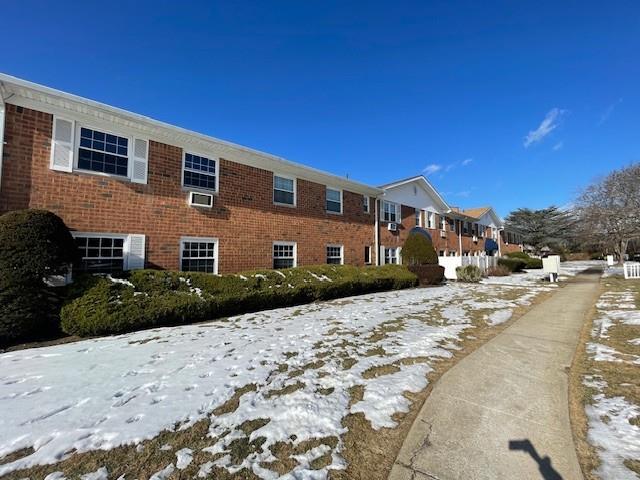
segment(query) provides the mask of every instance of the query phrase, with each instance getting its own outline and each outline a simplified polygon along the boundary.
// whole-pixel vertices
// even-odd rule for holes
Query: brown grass
[[[629,402],[640,405],[640,367],[628,363],[595,361],[589,359],[586,349],[586,343],[592,341],[610,346],[623,354],[640,355],[640,347],[629,344],[628,340],[640,337],[640,326],[614,324],[608,331],[608,338],[591,338],[593,322],[597,315],[595,304],[587,317],[581,333],[579,344],[570,371],[569,399],[570,416],[576,448],[585,480],[595,480],[599,478],[592,472],[599,467],[600,462],[597,451],[587,440],[588,422],[584,407],[592,403],[592,397],[597,391],[584,385],[583,380],[586,375],[599,375],[608,384],[602,391],[607,397],[622,396]],[[640,283],[614,278],[602,279],[600,293],[633,289],[636,294],[636,305],[640,304]],[[625,466],[640,475],[640,461],[626,461]]]

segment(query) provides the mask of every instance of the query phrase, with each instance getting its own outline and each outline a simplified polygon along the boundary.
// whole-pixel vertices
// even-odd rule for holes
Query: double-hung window
[[[397,205],[394,203],[386,201],[383,201],[382,220],[386,222],[390,222],[394,223],[397,222]]]
[[[206,157],[185,152],[183,174],[183,186],[185,187],[215,191],[217,190],[217,161]]]
[[[371,264],[371,246],[368,245],[364,247],[364,263],[367,264]]]
[[[296,242],[275,242],[273,245],[273,268],[276,269],[290,268],[296,266]]]
[[[81,127],[78,154],[77,167],[78,169],[126,177],[128,176],[129,156],[129,139],[89,128]]]
[[[433,212],[428,212],[426,213],[427,217],[427,228],[430,229],[435,229],[436,225],[435,218],[435,213]]]
[[[107,273],[122,271],[125,269],[125,262],[124,246],[126,235],[120,236],[114,236],[98,234],[75,234],[75,241],[81,260],[81,264],[76,266],[77,270],[86,272]]]
[[[273,178],[273,202],[276,204],[288,205],[293,206],[296,204],[295,194],[296,184],[295,179],[291,178],[274,175]]]
[[[326,211],[333,213],[342,213],[342,190],[333,189],[328,187],[326,189]]]
[[[181,240],[180,250],[181,254],[180,261],[180,269],[183,271],[188,271],[210,273],[217,273],[217,249],[218,242],[216,238],[207,238],[183,237]]]
[[[384,251],[385,264],[398,264],[398,249],[396,248],[390,248],[386,247]]]
[[[326,264],[343,264],[343,245],[327,245],[326,250]]]
[[[446,229],[446,216],[445,218],[442,214],[440,217],[440,230],[445,231]]]
[[[363,212],[368,214],[369,212],[370,214],[370,197],[366,196],[363,196]]]
[[[420,209],[415,209],[415,226],[420,227],[422,226],[421,211]]]

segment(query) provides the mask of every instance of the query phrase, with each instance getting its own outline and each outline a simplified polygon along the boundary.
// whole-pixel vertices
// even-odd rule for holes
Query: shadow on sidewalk
[[[509,450],[521,450],[529,454],[538,464],[539,470],[541,475],[544,480],[562,480],[562,476],[552,467],[552,460],[547,456],[541,457],[529,439],[522,440],[509,440]]]

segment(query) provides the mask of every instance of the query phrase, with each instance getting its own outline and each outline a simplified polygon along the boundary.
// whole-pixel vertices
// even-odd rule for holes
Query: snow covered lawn
[[[256,313],[201,324],[158,329],[0,355],[0,476],[11,473],[11,478],[46,478],[50,480],[87,475],[87,479],[142,478],[141,472],[154,479],[202,477],[228,478],[236,473],[263,478],[326,478],[330,471],[345,469],[344,451],[345,417],[361,412],[375,430],[397,425],[397,414],[408,411],[410,402],[403,392],[418,392],[427,386],[427,376],[438,360],[450,357],[474,332],[507,321],[516,307],[528,305],[536,295],[556,287],[532,282],[523,285],[485,284],[474,285],[456,284],[434,288],[387,292]],[[126,462],[116,454],[73,462],[74,458],[105,452],[126,452]],[[149,452],[149,442],[164,438],[174,439]],[[157,452],[167,452],[161,465],[154,464]],[[204,425],[206,429],[198,442],[193,430]]]
[[[590,342],[586,346],[589,361],[587,373],[583,379],[583,384],[590,392],[591,402],[585,407],[588,423],[588,442],[596,448],[599,464],[593,473],[600,479],[630,480],[640,478],[640,311],[638,307],[640,300],[640,282],[611,278],[605,280],[606,291],[599,299]]]

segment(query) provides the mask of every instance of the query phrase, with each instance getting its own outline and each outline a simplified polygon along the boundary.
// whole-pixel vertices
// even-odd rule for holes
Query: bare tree
[[[629,242],[636,239],[640,239],[640,163],[622,169],[614,171],[604,178],[588,186],[577,199],[577,210],[580,220],[580,228],[585,243],[598,244],[613,250],[618,258],[619,263],[623,261]]]

